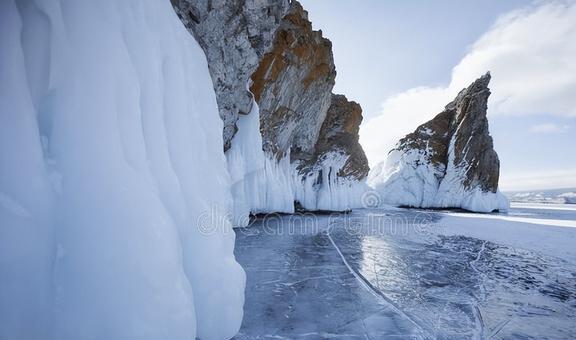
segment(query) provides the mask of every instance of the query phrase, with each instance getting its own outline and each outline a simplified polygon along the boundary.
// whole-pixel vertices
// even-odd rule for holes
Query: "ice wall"
[[[260,133],[260,119],[258,105],[253,101],[251,112],[247,115],[240,116],[237,123],[238,130],[232,141],[230,149],[226,153],[229,171],[232,181],[232,192],[234,199],[232,214],[235,226],[244,226],[248,224],[250,213],[294,213],[296,201],[305,209],[312,211],[320,210],[341,211],[362,207],[362,195],[369,189],[364,182],[337,176],[338,172],[343,168],[349,155],[345,153],[332,152],[325,155],[318,161],[314,170],[303,174],[298,168],[299,162],[291,163],[289,154],[280,159],[262,150],[262,137]]]
[[[233,337],[241,323],[245,275],[233,257],[234,235],[225,213],[232,203],[221,135],[222,127],[204,54],[178,20],[168,1],[160,0],[28,0],[0,0],[0,249],[0,339],[221,339]]]
[[[266,156],[262,149],[262,139],[259,129],[260,123],[258,106],[254,101],[249,115],[240,116],[237,123],[238,130],[232,141],[230,149],[226,153],[228,164],[228,169],[231,176],[233,203],[232,213],[235,226],[244,226],[249,223],[249,213],[256,213],[277,212],[290,213],[294,212],[294,196],[292,192],[292,180],[289,159],[276,160]]]
[[[386,161],[380,163],[371,170],[367,182],[378,194],[379,201],[384,204],[426,208],[459,208],[475,212],[489,213],[495,210],[503,212],[508,210],[509,203],[506,197],[499,191],[495,192],[485,192],[477,188],[467,188],[462,185],[462,175],[459,170],[449,165],[449,169],[438,168],[431,164],[425,152],[416,149],[403,152],[396,150],[390,152]]]

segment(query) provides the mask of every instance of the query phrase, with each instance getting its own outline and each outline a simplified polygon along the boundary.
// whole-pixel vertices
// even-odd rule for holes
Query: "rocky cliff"
[[[359,197],[364,187],[361,182],[368,174],[368,163],[358,140],[358,130],[362,117],[360,106],[341,95],[332,95],[336,75],[331,42],[323,36],[321,31],[314,31],[308,18],[308,14],[297,1],[277,0],[210,1],[172,0],[177,13],[191,33],[196,37],[206,54],[216,93],[221,117],[224,123],[223,138],[232,176],[239,185],[233,191],[235,197],[249,197],[255,201],[239,209],[245,212],[293,211],[295,202],[308,209],[342,210],[360,205]],[[240,127],[252,130],[240,134]],[[257,122],[248,115],[259,115]],[[258,134],[259,142],[254,139],[254,134]]]
[[[337,176],[344,178],[351,178],[362,179],[366,177],[369,171],[368,161],[358,140],[359,134],[359,128],[363,118],[361,106],[357,103],[352,101],[348,101],[344,95],[338,95],[332,94],[331,99],[331,103],[319,133],[312,156],[302,160],[299,167],[300,171],[306,173],[310,173],[315,166],[329,155],[333,153],[337,153],[347,156],[344,164],[338,171]]]
[[[270,51],[265,54],[252,78],[253,83],[250,88],[260,108],[261,130],[264,141],[264,150],[273,154],[279,159],[288,153],[296,160],[313,154],[318,135],[331,102],[331,92],[335,82],[336,72],[331,49],[331,42],[322,36],[322,32],[313,30],[307,14],[298,2],[293,2],[280,24]]]
[[[264,53],[268,51],[275,36],[276,30],[289,7],[289,0],[171,0],[173,7],[185,26],[194,36],[205,52],[208,62],[217,98],[220,115],[224,123],[223,136],[225,150],[229,149],[231,141],[237,131],[236,124],[240,115],[247,115],[251,110],[253,97],[248,88],[248,81],[258,65]]]
[[[418,127],[414,132],[401,139],[395,149],[391,151],[385,164],[381,164],[372,171],[369,181],[381,194],[384,202],[399,205],[429,208],[461,208],[473,211],[488,212],[507,209],[508,203],[504,196],[498,192],[499,160],[488,129],[487,110],[487,103],[490,92],[488,85],[492,76],[488,73],[478,79],[465,89],[434,118]]]

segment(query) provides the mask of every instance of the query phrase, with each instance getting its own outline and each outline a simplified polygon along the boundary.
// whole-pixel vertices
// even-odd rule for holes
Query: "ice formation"
[[[499,169],[499,159],[493,147],[493,142],[488,130],[487,111],[487,101],[490,94],[488,87],[491,76],[487,73],[457,95],[455,100],[447,105],[444,111],[428,122],[420,126],[412,133],[403,138],[389,154],[387,160],[373,168],[369,174],[368,183],[379,192],[383,203],[424,208],[460,208],[477,212],[507,211],[509,204],[507,198],[498,191]]]
[[[315,171],[303,173],[299,170],[299,163],[290,163],[290,154],[277,160],[275,156],[262,150],[262,137],[259,132],[260,126],[260,119],[258,105],[254,102],[250,113],[239,117],[237,124],[238,131],[232,141],[230,149],[226,153],[229,171],[232,181],[232,192],[234,199],[232,213],[234,224],[238,226],[244,226],[248,224],[250,213],[266,213],[271,212],[294,213],[296,201],[304,209],[312,211],[321,210],[343,211],[362,206],[362,196],[368,189],[367,185],[354,179],[337,176],[336,174],[343,169],[350,155],[334,151],[323,155],[321,160],[315,164]]]
[[[241,324],[245,275],[233,256],[234,234],[225,213],[231,204],[227,166],[222,150],[222,126],[204,53],[179,21],[168,1],[112,0],[36,0],[24,1],[4,0],[0,2],[0,188],[0,339],[221,339],[233,337]]]
[[[360,194],[366,187],[364,182],[368,172],[368,162],[358,141],[358,128],[362,119],[362,111],[359,104],[349,101],[342,95],[332,95],[336,74],[331,42],[318,31],[313,30],[308,14],[297,1],[278,0],[274,1],[246,0],[239,6],[236,0],[224,0],[208,4],[195,0],[172,0],[175,9],[185,25],[198,40],[206,53],[224,127],[223,136],[233,185],[235,225],[246,225],[249,213],[294,212],[295,204],[306,210],[345,210],[360,206]]]

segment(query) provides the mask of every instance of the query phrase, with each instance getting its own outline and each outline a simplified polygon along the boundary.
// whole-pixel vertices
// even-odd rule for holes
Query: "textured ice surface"
[[[305,232],[301,232],[302,220],[291,216],[276,217],[266,223],[259,220],[250,228],[237,231],[236,256],[247,272],[245,317],[238,339],[294,338],[315,339],[328,336],[355,339],[381,339],[396,335],[402,338],[460,339],[473,338],[527,339],[532,338],[573,338],[576,334],[576,265],[562,259],[475,238],[455,235],[443,236],[439,228],[443,213],[396,209],[390,210],[356,211],[352,214],[335,217],[318,217],[317,224],[309,221]],[[568,232],[576,232],[573,228],[563,228]]]
[[[292,216],[276,216],[262,223],[258,221],[248,229],[237,229],[237,258],[247,272],[245,315],[242,329],[235,339],[297,338],[314,339],[344,336],[350,338],[380,338],[386,336],[400,336],[404,338],[420,338],[420,331],[413,326],[411,321],[389,304],[379,300],[359,282],[342,260],[337,250],[332,244],[326,231],[329,221],[329,217],[320,217],[317,224],[301,228],[302,224],[306,225],[308,219]]]
[[[222,127],[204,53],[178,19],[168,1],[112,0],[35,0],[25,1],[1,0],[0,5],[0,223],[0,339],[195,339],[219,339],[233,337],[241,323],[245,275],[233,256],[234,236],[229,221],[222,215],[231,198],[221,136]]]

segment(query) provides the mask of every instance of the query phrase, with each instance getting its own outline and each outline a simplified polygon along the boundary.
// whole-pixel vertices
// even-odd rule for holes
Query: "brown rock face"
[[[331,152],[338,152],[349,157],[338,173],[338,176],[362,179],[366,177],[369,171],[368,162],[363,150],[358,141],[359,127],[362,121],[362,110],[359,104],[352,101],[348,101],[344,95],[337,95],[333,94],[330,106],[320,131],[318,140],[315,147],[315,152],[312,158],[302,163],[301,169],[307,172],[307,167],[312,167],[326,155]]]
[[[196,39],[205,52],[215,91],[219,108],[219,112],[224,124],[223,137],[225,150],[229,149],[231,141],[237,130],[237,122],[240,115],[249,113],[252,105],[252,95],[247,89],[247,84],[265,52],[269,50],[276,31],[289,6],[289,0],[171,0],[173,7],[185,26]]]
[[[493,142],[488,129],[488,121],[486,117],[488,99],[490,92],[488,85],[491,78],[489,73],[487,73],[458,94],[455,100],[448,104],[443,111],[434,118],[419,127],[400,141],[398,149],[405,151],[413,149],[427,150],[428,160],[437,171],[436,176],[441,180],[450,172],[457,172],[464,187],[468,189],[478,186],[485,192],[496,192],[498,187],[499,173],[499,161],[497,153],[493,148]]]
[[[331,101],[331,91],[335,83],[336,73],[331,48],[331,42],[322,36],[322,31],[313,31],[306,12],[298,2],[293,1],[287,13],[281,21],[270,51],[265,54],[252,77],[253,84],[250,88],[260,108],[261,130],[264,142],[263,149],[280,159],[289,152],[294,159],[313,155],[318,135]]]
[[[322,32],[313,30],[308,18],[308,14],[297,1],[293,1],[285,17],[282,19],[270,51],[265,54],[252,78],[251,90],[260,107],[261,131],[264,143],[263,150],[282,159],[289,151],[292,162],[299,162],[299,168],[302,173],[313,171],[314,165],[330,152],[337,152],[348,157],[344,167],[338,172],[338,176],[362,179],[366,177],[368,170],[368,162],[358,140],[358,132],[362,117],[361,106],[354,102],[348,102],[344,96],[332,94],[336,73],[332,52],[332,43],[322,36]]]
[[[486,115],[487,111],[487,103],[490,92],[488,86],[491,77],[489,73],[477,80],[464,91],[460,93],[456,99],[445,108],[454,112],[454,116],[451,126],[451,131],[454,138],[454,158],[452,162],[454,167],[465,169],[466,177],[463,185],[469,188],[477,184],[485,191],[497,192],[499,177],[499,158],[493,147],[493,140],[489,133],[488,122]]]

